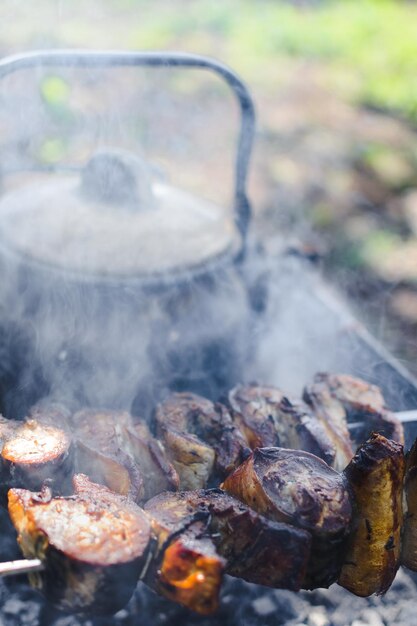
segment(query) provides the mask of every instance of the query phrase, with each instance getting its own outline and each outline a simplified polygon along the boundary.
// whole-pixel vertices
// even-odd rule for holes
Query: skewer
[[[39,559],[20,559],[22,560],[17,560],[5,562],[0,563],[0,576],[5,576],[25,574],[44,570],[43,562]]]
[[[402,423],[405,428],[407,428],[407,425],[417,425],[417,408],[412,410],[404,411],[394,413],[395,417]],[[363,422],[352,422],[348,423],[348,427],[349,431],[353,431],[363,426]]]

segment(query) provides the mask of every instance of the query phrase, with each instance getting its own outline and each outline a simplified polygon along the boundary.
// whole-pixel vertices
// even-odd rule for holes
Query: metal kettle
[[[215,73],[225,80],[238,101],[241,117],[236,154],[234,204],[232,212],[157,180],[153,180],[148,165],[136,155],[113,149],[96,151],[79,171],[61,172],[52,169],[26,174],[8,191],[7,180],[0,198],[0,268],[2,279],[0,302],[14,333],[26,347],[19,357],[18,372],[3,394],[3,411],[22,415],[30,403],[47,394],[75,406],[88,405],[130,408],[146,414],[167,389],[190,389],[215,398],[241,378],[250,345],[252,312],[244,266],[251,213],[246,191],[246,181],[254,130],[254,109],[251,97],[243,82],[226,66],[205,57],[175,53],[51,51],[30,53],[0,61],[0,78],[25,68],[70,67],[88,68],[137,66],[198,68]],[[10,351],[22,350],[11,342]]]

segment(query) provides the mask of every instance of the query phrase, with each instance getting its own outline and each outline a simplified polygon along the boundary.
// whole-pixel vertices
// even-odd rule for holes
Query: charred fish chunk
[[[124,448],[128,451],[140,470],[143,477],[144,485],[144,491],[143,498],[145,502],[163,491],[176,491],[179,487],[179,477],[177,472],[173,466],[169,461],[164,447],[161,442],[153,437],[148,427],[143,421],[133,426],[124,426],[122,429],[122,436]]]
[[[332,466],[335,456],[335,446],[318,419],[310,412],[307,406],[299,402],[292,401],[276,388],[270,386],[248,385],[235,387],[229,394],[228,399],[234,420],[246,437],[249,447],[253,449],[260,447],[279,447],[304,450],[316,455]]]
[[[216,611],[219,605],[219,595],[225,567],[225,561],[217,552],[213,542],[207,532],[209,514],[197,512],[182,499],[171,493],[166,493],[157,496],[145,504],[145,510],[151,522],[152,532],[156,539],[156,547],[144,580],[147,585],[165,597],[201,614],[207,615]]]
[[[326,464],[323,460],[307,452],[280,448],[261,448],[254,451],[249,458],[224,481],[223,488],[249,506],[270,519],[292,525],[310,532],[313,538],[311,554],[303,584],[303,588],[327,587],[337,579],[343,559],[343,553],[350,526],[352,512],[350,498],[345,478]]]
[[[219,403],[215,404],[204,398],[192,393],[175,393],[157,407],[155,414],[158,435],[163,439],[173,464],[180,477],[180,489],[194,489],[204,487],[211,481],[216,482],[224,477],[241,462],[245,455],[247,446],[240,432],[235,426],[227,409]]]
[[[234,420],[244,435],[247,441],[249,446],[252,450],[258,447],[268,447],[280,445],[279,435],[276,429],[274,417],[272,413],[277,405],[281,402],[284,396],[282,392],[272,387],[262,387],[255,385],[250,385],[246,386],[238,385],[229,392],[228,399],[232,414]]]
[[[150,525],[146,516],[140,508],[124,497],[110,492],[107,488],[90,482],[87,477],[81,475],[74,478],[75,496],[53,498],[47,492],[35,493],[22,489],[10,489],[9,494],[9,514],[18,534],[18,540],[25,558],[40,558],[44,565],[44,572],[30,575],[32,584],[42,591],[50,603],[63,610],[80,613],[109,614],[116,612],[128,602],[146,562],[151,533]]]
[[[375,433],[369,440],[360,447],[344,473],[347,479],[355,502],[352,531],[349,539],[344,563],[339,578],[338,583],[356,595],[364,597],[374,593],[381,594],[385,593],[392,583],[399,565],[401,545],[401,529],[403,521],[402,502],[402,489],[404,473],[404,460],[403,449],[401,445]]]
[[[300,589],[305,573],[310,553],[311,537],[308,532],[288,525],[274,522],[260,515],[240,501],[219,489],[188,491],[175,494],[161,494],[155,501],[155,507],[167,508],[176,507],[180,510],[192,511],[196,514],[208,514],[208,530],[218,552],[226,561],[226,570],[228,574],[250,582],[276,588],[283,588],[296,591]]]
[[[28,416],[29,418],[37,421],[43,424],[58,427],[66,431],[70,431],[71,418],[72,414],[70,410],[63,404],[58,402],[53,402],[46,398],[46,399],[41,400],[30,408]]]
[[[333,443],[336,453],[333,465],[338,471],[342,471],[353,457],[354,453],[348,428],[345,409],[338,399],[333,396],[326,383],[316,376],[314,384],[306,387],[303,392],[303,399],[312,409],[317,418],[325,429],[328,436]]]
[[[60,428],[44,424],[34,419],[28,419],[23,422],[11,422],[3,425],[3,445],[1,453],[1,470],[2,484],[8,487],[24,487],[37,490],[41,488],[45,480],[49,481],[50,486],[57,492],[65,492],[73,471],[73,445],[69,434]]]
[[[117,412],[102,410],[86,409],[78,412],[73,416],[72,421],[76,443],[76,467],[78,472],[86,474],[95,482],[107,486],[110,490],[125,496],[129,495],[135,502],[139,502],[143,499],[144,493],[143,477],[137,465],[129,454],[123,448],[120,441],[120,435],[121,429],[132,425],[130,413],[124,412]]]
[[[404,434],[401,422],[386,408],[384,398],[379,388],[360,379],[347,375],[338,375],[319,373],[315,376],[313,385],[305,388],[304,393],[304,400],[311,405],[329,431],[333,430],[334,434],[341,442],[345,441],[345,459],[350,454],[348,445],[349,435],[347,428],[347,421],[362,422],[364,427],[359,431],[355,441],[357,445],[368,439],[373,432],[377,432],[399,443],[404,444]],[[345,460],[341,458],[337,468],[344,469],[339,466]],[[345,464],[351,460],[353,453]]]

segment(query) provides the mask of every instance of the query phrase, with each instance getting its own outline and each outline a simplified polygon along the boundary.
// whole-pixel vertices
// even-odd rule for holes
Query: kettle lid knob
[[[134,210],[138,210],[150,208],[154,205],[150,168],[144,159],[127,151],[121,150],[107,150],[99,150],[92,156],[83,169],[81,175],[81,193],[90,200],[95,200],[106,205],[115,205]]]

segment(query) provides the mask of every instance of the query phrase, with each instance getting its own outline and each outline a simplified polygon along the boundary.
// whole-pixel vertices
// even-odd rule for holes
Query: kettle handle
[[[21,69],[46,66],[77,67],[83,68],[119,66],[185,67],[206,69],[214,72],[218,75],[228,84],[237,100],[240,108],[241,118],[235,161],[235,182],[234,201],[235,223],[242,237],[243,252],[245,249],[249,224],[251,217],[251,209],[246,190],[247,175],[253,142],[255,125],[255,114],[253,101],[247,87],[233,71],[218,61],[207,57],[185,53],[159,51],[155,52],[56,50],[38,51],[7,57],[0,61],[0,78]]]

